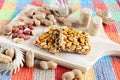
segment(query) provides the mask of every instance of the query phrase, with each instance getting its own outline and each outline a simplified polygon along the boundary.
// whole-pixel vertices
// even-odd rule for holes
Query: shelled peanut
[[[8,63],[12,62],[13,58],[14,60],[15,53],[15,49],[11,47],[9,48],[8,48],[4,50],[0,53],[0,62],[4,63]]]
[[[22,39],[23,41],[26,40],[30,39],[30,36],[33,36],[34,34],[33,26],[31,25],[22,25],[18,26],[12,29],[12,37],[15,41],[17,37],[17,39]]]
[[[13,58],[15,54],[15,49],[13,48],[10,48],[6,49],[5,53],[6,55],[11,57],[13,60]]]
[[[39,64],[40,67],[45,70],[50,69],[55,69],[57,67],[57,63],[56,63],[52,61],[40,61]]]
[[[2,53],[0,53],[0,63],[7,63],[5,64],[12,62],[12,58],[11,57],[6,55]]]
[[[30,68],[34,66],[34,52],[30,51],[27,51],[25,55],[25,63],[26,67],[29,67]]]
[[[56,24],[57,21],[56,20],[54,16],[54,15],[51,14],[51,11],[47,10],[43,9],[45,8],[40,7],[39,10],[31,9],[26,12],[25,11],[25,15],[29,18],[29,21],[25,21],[25,23],[30,24],[30,22],[33,22],[32,25],[35,26],[39,26],[43,25],[46,26],[50,26]],[[30,20],[31,20],[32,21],[30,21]]]
[[[62,75],[62,80],[81,80],[83,75],[82,76],[82,72],[78,69],[73,69],[72,71],[66,72]]]
[[[4,35],[10,32],[11,32],[12,28],[9,26],[1,26],[0,29],[0,35]]]

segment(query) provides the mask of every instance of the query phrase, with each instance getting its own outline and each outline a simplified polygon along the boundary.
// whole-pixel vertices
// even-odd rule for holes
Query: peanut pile
[[[28,18],[30,20],[26,21],[25,19],[24,23],[30,24],[36,26],[42,26],[40,25],[46,26],[50,26],[56,24],[57,21],[56,20],[53,14],[51,14],[51,11],[47,10],[44,8],[41,7],[37,10],[31,8],[30,10],[29,10],[25,12],[25,14]],[[24,19],[19,18],[22,20]]]
[[[62,27],[60,30],[55,28],[51,27],[48,32],[45,32],[40,35],[34,42],[35,45],[39,47],[43,48],[54,54],[57,54],[62,51],[67,52],[73,52],[81,54],[88,54],[90,51],[90,44],[89,37],[88,33],[78,30],[75,29],[70,27]]]
[[[20,39],[24,41],[25,40],[27,40],[31,38],[29,37],[34,35],[34,33],[33,26],[31,25],[19,25],[21,26],[14,27],[12,30],[12,39],[17,40],[15,39]]]
[[[50,28],[50,30],[41,34],[34,42],[34,44],[41,47],[42,48],[43,48],[56,55],[59,54],[59,33],[60,33],[58,29],[56,28]]]
[[[56,15],[56,12],[52,11],[53,10],[48,10],[44,7],[40,7],[37,9],[32,8],[28,10],[25,10],[23,14],[24,15],[20,15],[17,21],[19,22],[14,22],[13,26],[26,25],[31,25],[39,27],[40,26],[50,26],[58,24],[63,24],[67,26],[71,26],[72,24],[69,20],[68,21],[66,17],[68,16],[65,17],[65,16]]]

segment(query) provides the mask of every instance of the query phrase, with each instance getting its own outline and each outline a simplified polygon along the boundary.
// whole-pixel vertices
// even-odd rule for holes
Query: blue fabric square
[[[92,4],[93,3],[92,0],[80,0],[80,3],[83,4]]]
[[[97,60],[97,62],[94,66],[94,70],[96,78],[96,80],[116,80],[115,74],[112,66],[111,60],[109,56],[101,58],[98,62]]]
[[[30,3],[32,1],[30,0],[17,0],[18,3],[22,2],[26,3]]]
[[[28,4],[29,3],[19,2],[17,5],[16,10],[21,10],[24,6]]]
[[[15,18],[20,11],[21,10],[15,10],[13,15],[12,18],[12,19]]]
[[[6,73],[4,72],[6,71],[2,71],[1,73],[0,71],[0,80],[11,80],[11,76],[10,72]]]
[[[117,4],[116,0],[104,0],[104,3],[109,4]]]

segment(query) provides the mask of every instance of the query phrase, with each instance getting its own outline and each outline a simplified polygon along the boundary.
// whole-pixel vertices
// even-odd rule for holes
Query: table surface
[[[103,10],[104,11],[110,11],[113,19],[114,19],[114,23],[110,25],[104,25],[104,29],[108,37],[112,40],[120,44],[120,0],[63,0],[65,1],[69,1],[73,3],[82,5],[82,7],[88,7],[92,9],[93,11],[93,16],[96,15],[95,9],[98,8]],[[84,75],[83,80],[120,80],[120,58],[118,57],[114,57],[106,56],[97,61],[97,63],[91,68],[92,69],[85,74]],[[0,80],[61,80],[61,76],[64,72],[69,71],[70,71],[70,69],[60,66],[58,66],[57,69],[53,70],[49,70],[45,71],[35,68],[36,67],[30,68],[26,68],[24,67],[20,69],[20,72],[18,72],[15,74],[10,74],[10,72],[9,71],[6,75],[2,74],[5,72],[0,72]],[[19,13],[23,6],[27,5],[28,4],[36,5],[41,6],[43,3],[48,2],[52,2],[56,0],[0,0],[0,27],[2,27],[6,25]],[[60,1],[61,3],[61,0],[57,0]]]

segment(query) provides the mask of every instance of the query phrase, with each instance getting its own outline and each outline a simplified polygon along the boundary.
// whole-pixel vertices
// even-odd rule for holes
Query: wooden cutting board
[[[96,36],[90,36],[91,46],[92,46],[91,51],[88,55],[82,55],[70,53],[61,53],[61,55],[60,56],[56,56],[51,54],[48,52],[33,45],[33,41],[47,28],[45,27],[38,27],[36,28],[35,29],[35,30],[37,34],[35,36],[31,37],[31,39],[21,44],[17,44],[15,43],[11,40],[6,37],[2,36],[1,38],[0,36],[0,43],[3,43],[18,47],[26,50],[31,50],[36,53],[37,53],[37,55],[43,59],[48,60],[52,60],[58,63],[58,64],[63,66],[66,67],[73,69],[73,68],[77,68],[83,71],[84,72],[88,71],[96,62],[99,59],[104,56],[109,55],[116,56],[120,56],[120,45],[110,40],[106,35],[104,31],[103,27],[101,28],[100,35]],[[10,26],[14,21],[18,19],[19,16],[23,14],[23,11],[21,11],[17,16],[16,18],[11,21],[8,25]],[[37,7],[28,5],[27,7],[31,8],[35,8]]]

